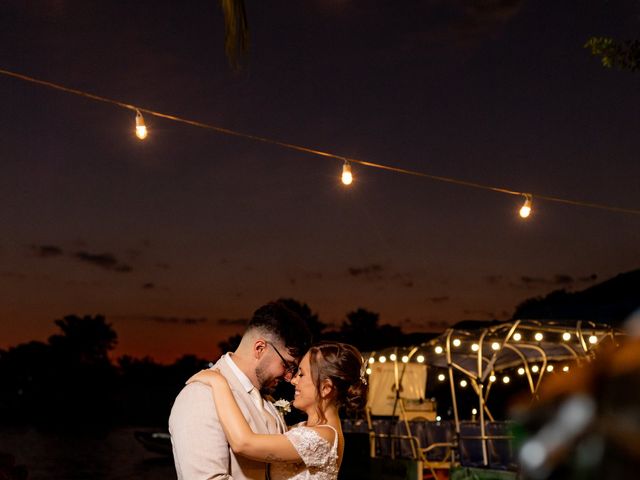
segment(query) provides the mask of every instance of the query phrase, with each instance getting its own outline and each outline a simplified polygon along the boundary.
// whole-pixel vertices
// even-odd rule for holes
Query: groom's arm
[[[201,384],[190,384],[185,387],[177,397],[174,403],[169,420],[169,428],[171,435],[175,465],[180,480],[192,480],[231,479],[230,468],[229,447],[217,415],[209,386]]]

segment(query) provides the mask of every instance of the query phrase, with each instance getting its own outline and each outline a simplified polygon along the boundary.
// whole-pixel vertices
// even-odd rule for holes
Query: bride
[[[284,434],[255,434],[249,426],[235,400],[226,379],[217,371],[205,370],[193,376],[187,383],[200,382],[211,386],[217,411],[222,412],[220,420],[231,449],[237,454],[270,463],[270,480],[333,480],[337,478],[344,451],[344,441],[339,414],[339,407],[358,408],[364,406],[366,401],[367,387],[362,356],[358,350],[351,345],[337,342],[324,342],[311,347],[300,363],[299,370],[290,382],[295,388],[293,406],[307,414],[307,420],[293,427]]]

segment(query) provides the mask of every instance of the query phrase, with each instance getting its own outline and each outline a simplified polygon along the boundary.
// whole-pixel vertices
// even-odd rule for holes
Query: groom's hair
[[[248,325],[247,332],[254,330],[258,330],[262,333],[282,340],[290,355],[296,358],[302,357],[307,351],[311,345],[312,337],[310,330],[305,320],[279,300],[280,301],[271,302],[259,308],[254,312],[253,316]]]

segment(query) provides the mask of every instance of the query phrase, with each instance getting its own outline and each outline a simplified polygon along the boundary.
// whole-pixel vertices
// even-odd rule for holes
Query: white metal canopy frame
[[[391,414],[404,414],[403,402],[407,400],[424,399],[426,379],[430,371],[440,372],[437,379],[443,382],[449,380],[456,434],[460,436],[460,420],[456,398],[457,388],[471,386],[478,399],[478,412],[485,465],[487,457],[485,418],[495,421],[487,404],[492,385],[497,382],[508,384],[513,378],[510,374],[525,378],[531,394],[535,398],[544,376],[550,374],[568,374],[570,369],[595,358],[598,348],[606,342],[618,346],[618,340],[624,333],[605,324],[579,320],[515,320],[479,328],[449,328],[441,335],[419,346],[407,347],[395,347],[365,354],[369,367],[366,372],[371,376],[372,386],[384,370],[379,368],[381,363],[390,366],[385,370],[393,375],[393,390],[398,394]],[[414,383],[417,365],[426,377],[417,386],[423,390],[417,393],[409,384]],[[368,405],[372,414],[375,414],[377,395],[371,398]],[[401,405],[396,411],[396,405],[399,401]]]

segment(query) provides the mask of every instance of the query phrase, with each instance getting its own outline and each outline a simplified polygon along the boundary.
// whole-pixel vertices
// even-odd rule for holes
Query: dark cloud
[[[582,283],[590,283],[595,281],[598,277],[596,274],[591,274],[591,275],[577,278],[579,279],[577,280]]]
[[[405,273],[397,273],[391,276],[391,280],[399,281],[402,286],[408,288],[412,288],[414,285],[414,281],[411,274]]]
[[[450,296],[436,296],[432,297],[428,297],[426,300],[431,303],[438,304],[446,302],[450,300]]]
[[[558,285],[569,285],[573,283],[574,283],[574,279],[572,276],[565,274],[556,274],[554,279],[554,283]]]
[[[349,275],[356,277],[360,277],[365,278],[369,280],[379,280],[383,278],[382,274],[383,270],[382,266],[378,264],[372,264],[367,266],[361,267],[349,267],[348,270]]]
[[[245,326],[248,324],[249,320],[244,318],[234,319],[224,318],[220,318],[215,321],[216,325],[225,326]]]
[[[462,0],[456,3],[461,5],[464,13],[460,19],[452,25],[452,31],[456,33],[461,34],[468,40],[480,39],[489,36],[498,30],[509,21],[512,17],[516,15],[524,3],[524,0]]]
[[[510,282],[510,286],[518,288],[554,287],[560,286],[561,287],[567,287],[576,283],[575,277],[565,273],[558,273],[549,278],[528,276],[525,275],[520,277],[516,282]],[[593,276],[580,278],[579,281],[592,281],[596,279],[595,275],[591,275]]]
[[[165,324],[191,326],[206,323],[210,321],[205,317],[190,317],[188,316],[184,317],[172,316],[150,315],[111,315],[110,319],[117,321],[134,321],[151,322],[161,324]]]
[[[523,285],[528,286],[544,285],[548,285],[549,281],[543,278],[539,277],[521,276],[520,281]]]
[[[195,325],[205,323],[209,320],[205,317],[196,318],[192,317],[156,316],[147,316],[142,318],[143,320],[150,321],[162,324],[170,324],[191,325]]]
[[[493,285],[500,283],[503,279],[504,277],[501,275],[488,275],[484,277],[485,280],[488,284]]]
[[[113,254],[108,253],[96,254],[89,253],[84,251],[81,251],[74,254],[75,258],[79,260],[96,266],[104,269],[124,273],[132,272],[132,267],[128,265],[119,263]]]
[[[32,252],[36,257],[43,258],[47,258],[60,256],[64,254],[64,251],[60,247],[52,245],[31,245],[30,247]]]

